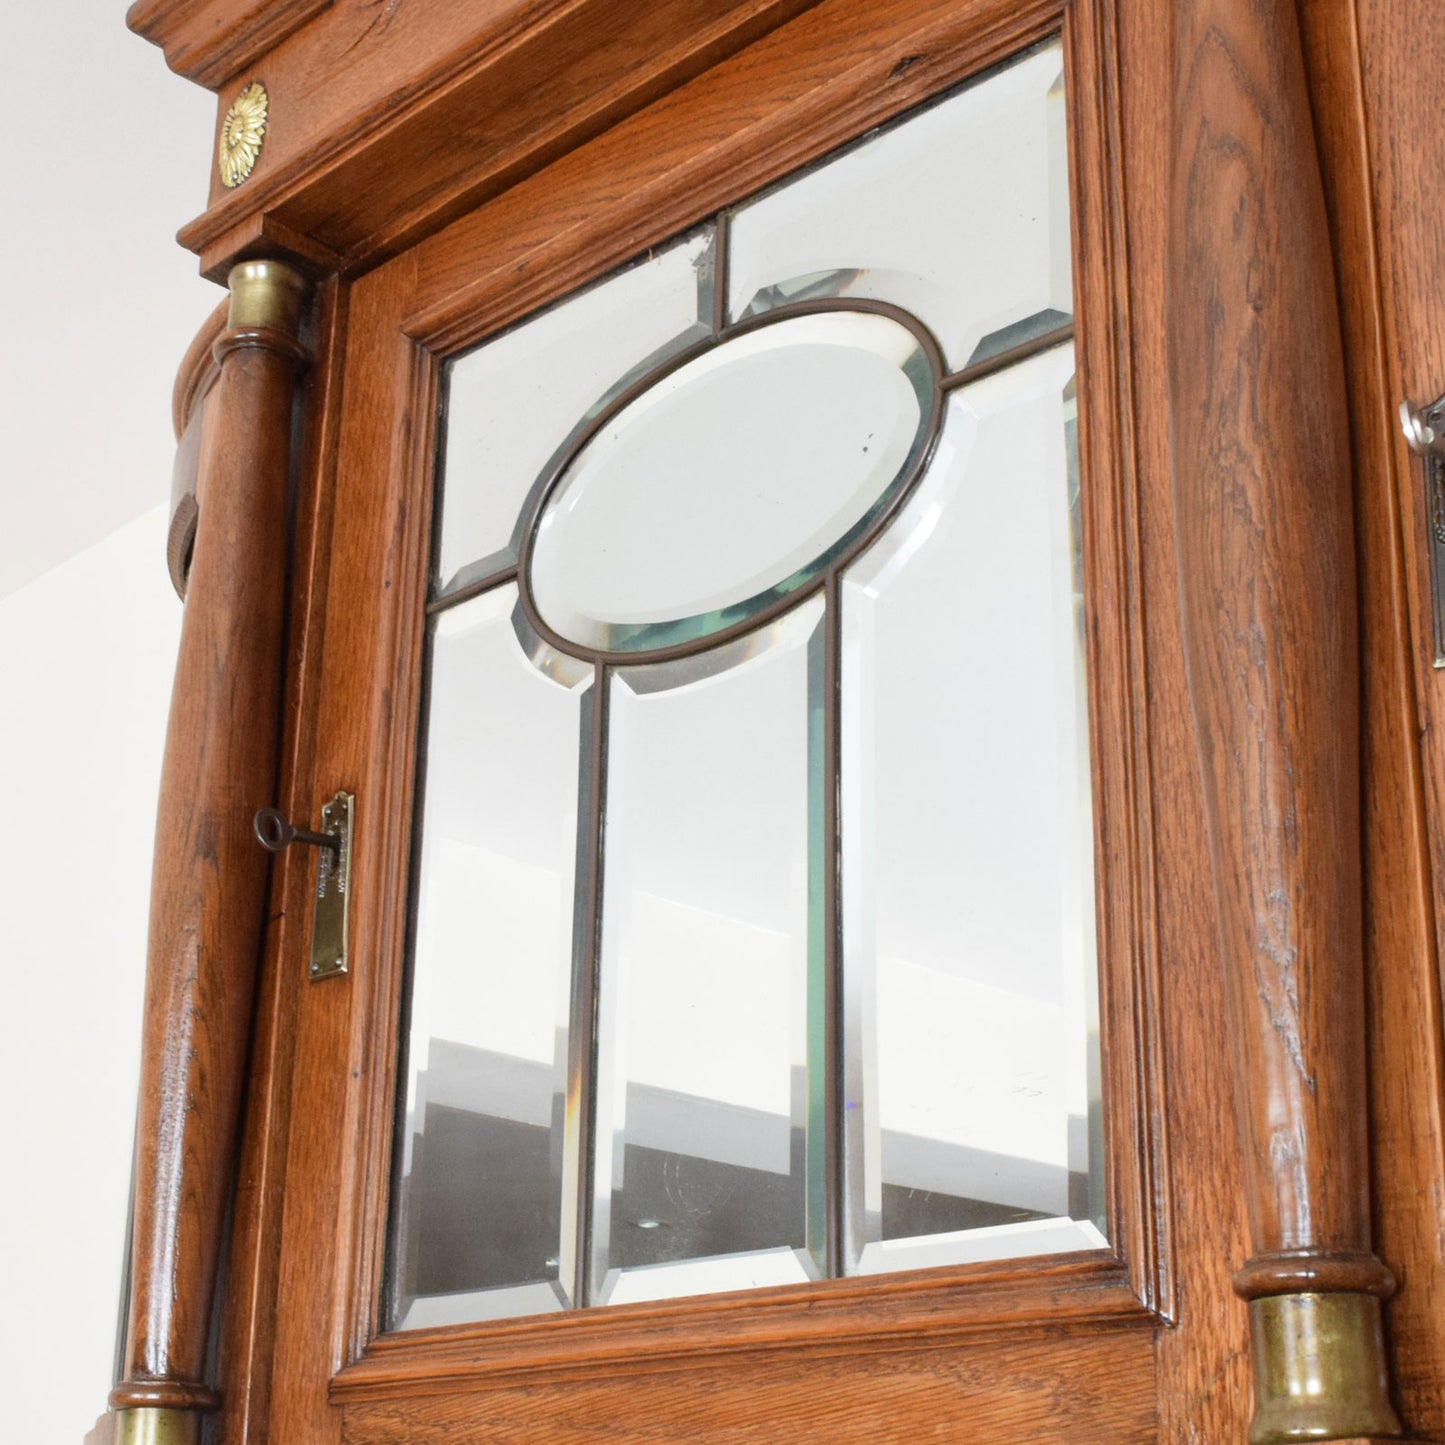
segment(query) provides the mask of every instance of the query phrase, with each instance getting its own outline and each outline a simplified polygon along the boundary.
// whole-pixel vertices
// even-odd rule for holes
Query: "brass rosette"
[[[251,174],[265,138],[269,100],[265,87],[258,81],[253,81],[235,98],[222,123],[218,148],[218,168],[223,185],[230,189],[236,187]]]

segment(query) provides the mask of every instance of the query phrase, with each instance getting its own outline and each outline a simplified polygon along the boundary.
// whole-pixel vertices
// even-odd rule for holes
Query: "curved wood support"
[[[111,1395],[123,1439],[194,1439],[200,1412],[219,1403],[204,1374],[209,1323],[235,1149],[269,859],[251,834],[251,816],[273,796],[279,733],[291,417],[303,283],[295,273],[273,262],[247,262],[232,272],[229,325],[214,345],[220,366],[215,420],[200,467],[201,507],[167,735],[154,854],[131,1253],[131,1293],[122,1382]]]
[[[1235,1281],[1251,1304],[1259,1404],[1251,1437],[1256,1442],[1398,1434],[1385,1389],[1379,1303],[1394,1281],[1370,1250],[1361,911],[1358,625],[1352,485],[1340,324],[1319,165],[1294,0],[1176,0],[1175,77],[1168,255],[1171,428],[1186,661],[1200,758],[1234,1055],[1219,1062],[1235,1071],[1253,1254]],[[1323,1393],[1309,1394],[1298,1373],[1321,1370]]]
[[[219,304],[207,318],[188,347],[177,372],[172,391],[172,421],[176,440],[180,441],[197,408],[219,378],[219,363],[215,354],[215,346],[229,326],[230,298]]]
[[[212,410],[209,404],[221,370],[215,347],[229,325],[229,302],[216,308],[188,348],[177,375],[172,397],[173,421],[178,445],[173,469],[166,551],[167,569],[178,596],[184,601],[198,521],[197,497],[201,457],[205,451],[207,426]]]

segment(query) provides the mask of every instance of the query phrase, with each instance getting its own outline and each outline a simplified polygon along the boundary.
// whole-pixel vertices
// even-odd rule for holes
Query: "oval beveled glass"
[[[562,470],[541,507],[527,553],[526,579],[537,614],[548,629],[581,652],[649,653],[708,638],[807,585],[848,550],[912,474],[928,443],[937,372],[918,334],[890,315],[858,310],[832,310],[785,318],[733,337],[663,376],[604,423]]]

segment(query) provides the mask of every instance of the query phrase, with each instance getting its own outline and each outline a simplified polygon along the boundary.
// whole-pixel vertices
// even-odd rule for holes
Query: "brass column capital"
[[[231,330],[272,330],[296,337],[307,287],[304,277],[289,265],[276,260],[259,259],[240,262],[232,268],[228,278],[230,301],[228,322]]]

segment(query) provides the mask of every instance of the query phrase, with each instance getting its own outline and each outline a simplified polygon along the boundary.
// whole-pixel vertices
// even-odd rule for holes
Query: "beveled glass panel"
[[[1067,159],[1061,47],[1055,42],[980,80],[736,211],[730,224],[729,314],[739,318],[820,294],[867,297],[891,302],[918,316],[937,336],[950,372],[1068,322],[1072,309]]]
[[[707,636],[812,580],[842,545],[867,523],[918,459],[926,442],[935,375],[915,333],[891,317],[848,310],[782,319],[739,335],[670,372],[610,419],[568,466],[541,512],[529,559],[528,580],[539,615],[555,633],[581,648],[641,652]]]
[[[447,368],[440,532],[435,567],[444,594],[515,563],[526,501],[597,413],[640,374],[711,333],[714,241],[709,227],[535,316],[450,363]]]
[[[822,1130],[808,1127],[821,1113],[825,1066],[820,1047],[809,1048],[809,1005],[822,991],[823,942],[815,900],[820,809],[821,599],[813,599],[781,620],[725,649],[676,662],[620,670],[612,675],[598,1059],[592,1303],[614,1303],[808,1279],[822,1272]]]
[[[847,1175],[845,1259],[858,1272],[1102,1246],[1102,1151],[1089,1138],[1099,1108],[1090,778],[1079,571],[1078,485],[1073,453],[1072,347],[1065,345],[952,394],[931,469],[888,532],[846,572],[842,592],[843,887]]]
[[[591,670],[577,667],[548,676],[524,653],[512,621],[518,592],[509,584],[441,614],[434,627],[415,901],[416,916],[404,1114],[400,1120],[392,1222],[393,1327],[405,1328],[562,1308],[570,1302],[575,1274],[576,1118],[567,1112],[569,1021],[579,776]]]

